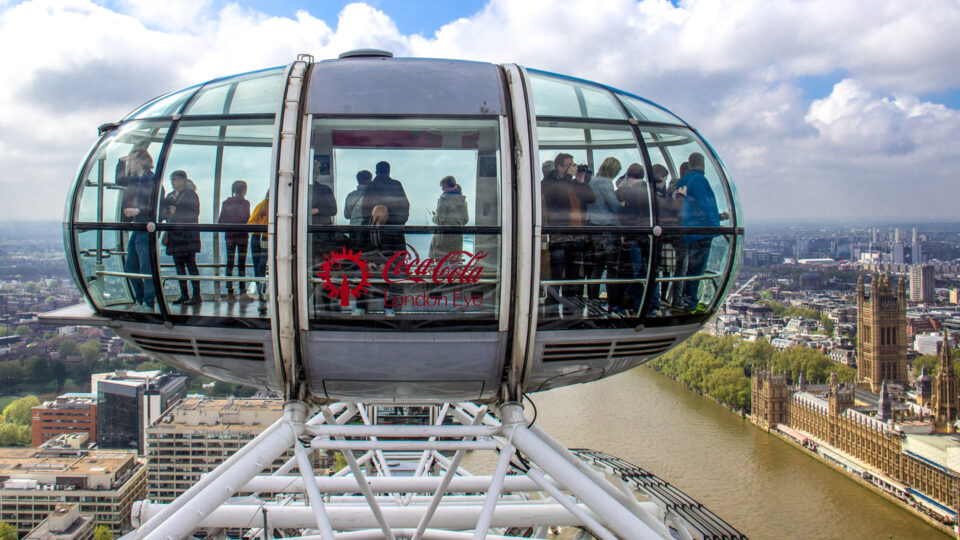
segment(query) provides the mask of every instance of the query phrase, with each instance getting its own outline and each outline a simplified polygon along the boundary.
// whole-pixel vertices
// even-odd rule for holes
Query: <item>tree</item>
[[[57,386],[57,392],[60,393],[63,389],[65,383],[69,376],[69,371],[65,363],[59,360],[56,360],[49,363],[51,375]]]
[[[75,341],[71,339],[66,339],[61,342],[58,348],[58,352],[64,357],[78,354],[79,350],[79,347]]]
[[[31,422],[31,408],[40,405],[39,399],[35,396],[31,395],[14,401],[7,405],[3,410],[3,418],[5,422],[29,427]]]
[[[152,360],[149,360],[138,363],[135,368],[135,371],[149,371],[160,370],[162,371],[167,369],[166,366],[158,361]]]
[[[922,355],[913,360],[913,371],[915,376],[919,376],[923,367],[927,375],[931,377],[935,376],[939,363],[939,357],[932,355]]]
[[[5,522],[0,522],[0,540],[18,540],[18,533],[16,528],[9,524]]]
[[[101,351],[101,345],[99,341],[95,339],[86,341],[78,347],[78,351],[84,360],[91,361],[98,359]]]
[[[14,333],[19,336],[29,336],[33,333],[29,326],[25,325],[18,325],[15,330]]]
[[[40,385],[43,385],[49,381],[50,360],[45,357],[37,356],[36,355],[29,358],[25,364],[26,372],[28,373],[30,382]]]
[[[0,424],[0,446],[10,447],[13,446],[30,446],[30,426],[23,426],[10,423]]]
[[[122,348],[121,352],[127,354],[135,354],[139,352],[139,351],[136,347],[129,343],[125,342]]]
[[[821,317],[821,321],[824,327],[825,332],[830,336],[834,336],[835,324],[831,318],[825,314]]]
[[[104,525],[98,525],[95,530],[94,535],[94,540],[113,540],[114,536],[108,527]]]

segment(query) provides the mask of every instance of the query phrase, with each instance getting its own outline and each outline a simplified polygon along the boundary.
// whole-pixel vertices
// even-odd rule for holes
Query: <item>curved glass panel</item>
[[[500,242],[500,137],[498,120],[354,120],[320,119],[314,121],[311,136],[312,169],[309,198],[312,273],[310,306],[313,320],[321,324],[336,324],[338,320],[370,321],[390,319],[400,329],[406,321],[427,319],[439,323],[476,319],[496,320],[499,310]]]
[[[266,309],[257,299],[266,282],[265,266],[257,266],[261,259],[259,233],[202,231],[193,228],[189,229],[169,229],[162,232],[158,250],[163,297],[169,314],[175,316],[239,317],[247,318],[267,317]],[[255,249],[251,249],[251,237],[255,237]]]
[[[732,255],[732,236],[716,234],[688,235],[680,234],[666,234],[661,239],[660,264],[656,278],[659,285],[649,305],[648,317],[671,317],[706,314],[716,307],[712,304],[724,294],[729,286],[726,273],[729,260]]]
[[[653,122],[686,125],[683,121],[668,111],[648,101],[632,96],[626,94],[618,93],[617,95],[620,99],[632,117],[641,122]]]
[[[541,72],[528,71],[535,113],[538,117],[547,116],[611,119],[626,119],[626,115],[608,90],[600,87],[563,78],[550,76]]]
[[[185,111],[184,115],[261,114],[275,114],[283,87],[283,78],[284,68],[280,67],[230,78],[205,85]]]
[[[74,246],[77,252],[81,276],[91,300],[97,309],[106,309],[157,313],[157,304],[152,301],[153,293],[153,284],[149,269],[149,235],[144,231],[123,231],[83,230],[76,233]],[[140,266],[141,260],[146,261],[146,268]],[[150,303],[146,304],[143,299],[145,294]]]
[[[241,119],[182,120],[173,136],[163,173],[165,197],[157,202],[161,234],[157,244],[164,298],[170,315],[232,317],[266,317],[265,305],[257,302],[266,282],[265,243],[261,244],[260,230],[266,228],[250,222],[251,214],[269,189],[274,123],[273,119]],[[204,224],[222,226],[225,230],[204,230]]]
[[[183,105],[193,94],[200,85],[196,85],[161,97],[148,103],[127,117],[131,119],[137,119],[163,117],[169,117],[180,112]]]
[[[650,259],[651,206],[643,159],[632,130],[626,123],[602,125],[572,121],[538,120],[538,146],[543,176],[539,184],[542,213],[541,277],[539,326],[543,329],[614,327],[637,323],[627,320],[638,316]],[[564,161],[558,169],[557,160]],[[600,232],[596,229],[614,229]]]
[[[125,223],[138,223],[151,221],[150,203],[155,187],[153,169],[169,127],[169,122],[141,121],[126,124],[109,135],[87,162],[82,178],[82,183],[74,216],[76,222]],[[133,209],[126,211],[124,216],[124,208]]]
[[[642,133],[654,170],[652,175],[658,182],[658,191],[664,194],[658,198],[660,221],[663,226],[680,225],[684,227],[728,227],[732,225],[730,203],[721,170],[712,153],[692,131],[686,128],[674,128],[670,127],[654,128],[643,127]]]
[[[269,189],[274,121],[270,119],[216,119],[212,120],[185,120],[180,123],[172,141],[162,173],[166,194],[172,191],[170,176],[175,170],[183,171],[192,182],[200,203],[195,223],[217,223],[224,203],[232,196],[234,182],[241,181],[246,185],[247,205],[252,206]]]

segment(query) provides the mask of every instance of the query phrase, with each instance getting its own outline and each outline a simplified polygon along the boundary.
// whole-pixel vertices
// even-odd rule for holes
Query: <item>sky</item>
[[[302,52],[323,60],[355,48],[382,48],[398,56],[451,58],[518,64],[600,82],[638,94],[666,107],[698,129],[724,161],[740,192],[746,223],[779,220],[879,222],[958,220],[960,151],[960,3],[956,0],[806,0],[369,0],[365,2],[326,1],[118,0],[0,0],[0,195],[5,203],[0,219],[61,219],[66,194],[102,123],[115,121],[153,97],[216,77],[290,63]]]

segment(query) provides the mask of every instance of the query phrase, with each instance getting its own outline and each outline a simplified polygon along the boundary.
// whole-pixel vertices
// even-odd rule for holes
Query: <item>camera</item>
[[[587,165],[583,164],[581,164],[577,166],[577,173],[585,173],[592,174],[593,171],[590,170]]]

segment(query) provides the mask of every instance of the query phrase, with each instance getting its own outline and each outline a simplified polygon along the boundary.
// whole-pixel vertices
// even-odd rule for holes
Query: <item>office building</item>
[[[55,400],[45,402],[31,409],[31,446],[36,447],[59,435],[70,433],[86,433],[91,441],[96,441],[96,394],[69,393],[59,396]]]
[[[283,399],[249,398],[242,399],[234,398],[212,399],[189,397],[176,404],[147,429],[147,443],[149,499],[158,502],[170,502],[197,482],[203,474],[212,470],[283,415]],[[294,455],[289,451],[266,470],[275,470]]]
[[[99,448],[134,449],[142,455],[145,451],[145,430],[171,406],[186,395],[186,377],[162,373],[158,371],[144,372],[119,371],[112,373],[92,375],[92,391],[97,394],[97,442]]]
[[[24,537],[23,540],[90,540],[94,539],[95,525],[92,516],[81,513],[76,503],[65,503],[57,505],[51,514]]]
[[[0,492],[0,519],[14,526],[20,535],[24,535],[37,526],[56,510],[57,504],[70,503],[79,505],[79,512],[92,516],[96,524],[108,526],[116,537],[129,530],[132,504],[146,497],[146,466],[133,451],[109,450],[83,450],[86,434],[60,435],[39,448],[0,448],[0,477],[4,478]]]

